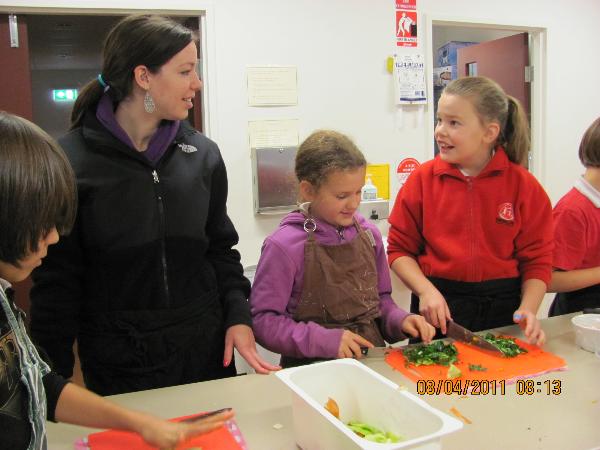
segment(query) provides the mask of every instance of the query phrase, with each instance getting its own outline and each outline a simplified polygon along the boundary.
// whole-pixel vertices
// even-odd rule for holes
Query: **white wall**
[[[253,216],[246,131],[246,121],[262,117],[299,117],[301,138],[317,127],[332,127],[351,135],[372,162],[389,162],[393,167],[402,157],[413,156],[422,159],[431,156],[430,140],[424,128],[412,126],[419,120],[405,120],[404,130],[396,129],[391,98],[391,77],[385,72],[385,58],[396,51],[394,43],[394,0],[279,1],[221,1],[217,3],[216,22],[219,118],[217,139],[227,159],[234,194],[229,203],[231,215],[239,228],[241,239],[240,249],[247,264],[256,261],[262,238],[276,226],[277,220]],[[554,203],[568,190],[573,180],[582,170],[577,158],[577,147],[583,131],[599,114],[600,90],[586,87],[586,77],[599,73],[600,61],[592,55],[600,54],[600,41],[596,32],[600,14],[600,4],[594,0],[575,0],[567,8],[542,0],[509,0],[502,2],[419,0],[419,13],[454,16],[462,20],[476,21],[492,18],[497,23],[527,25],[547,28],[547,77],[544,170],[541,179]],[[247,108],[244,68],[247,64],[293,64],[298,66],[299,90],[299,105],[295,107],[270,109]],[[424,25],[420,23],[421,45],[424,44]]]
[[[419,120],[420,112],[409,112],[402,130],[397,129],[391,95],[391,78],[385,70],[385,59],[396,51],[394,39],[394,0],[219,0],[214,2],[179,0],[175,3],[156,0],[137,1],[41,0],[19,1],[12,0],[0,8],[19,12],[19,7],[33,7],[60,12],[76,7],[104,13],[108,9],[180,9],[188,12],[208,8],[214,32],[208,39],[216,57],[211,62],[213,75],[211,97],[214,101],[212,137],[219,143],[228,167],[230,182],[230,214],[239,231],[241,240],[239,247],[246,265],[257,262],[262,241],[278,222],[279,218],[255,216],[252,207],[250,155],[247,134],[247,121],[260,118],[299,118],[301,139],[316,128],[332,127],[353,137],[371,162],[395,164],[404,157],[414,156],[421,160],[431,155],[431,141],[425,128],[426,116]],[[479,22],[483,19],[502,24],[528,25],[547,28],[547,75],[544,165],[541,180],[554,202],[568,190],[573,180],[582,170],[576,157],[578,144],[583,131],[599,114],[600,90],[585,82],[600,73],[600,43],[596,27],[600,20],[600,6],[597,0],[572,0],[568,5],[542,0],[505,0],[501,2],[418,0],[420,45],[427,45],[423,20],[424,14],[451,17]],[[251,64],[289,64],[298,66],[299,104],[294,107],[258,109],[247,107],[245,67]],[[394,179],[392,191],[398,190]]]

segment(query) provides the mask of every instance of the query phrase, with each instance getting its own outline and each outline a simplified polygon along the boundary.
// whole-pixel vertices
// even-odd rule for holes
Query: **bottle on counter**
[[[377,188],[373,183],[370,174],[367,174],[366,184],[362,187],[361,192],[361,197],[362,201],[376,200],[378,195]]]

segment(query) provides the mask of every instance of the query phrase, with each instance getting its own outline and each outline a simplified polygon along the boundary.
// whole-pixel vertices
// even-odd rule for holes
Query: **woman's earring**
[[[146,91],[144,98],[144,108],[147,113],[153,113],[155,110],[155,104],[153,99],[149,92],[150,91]]]

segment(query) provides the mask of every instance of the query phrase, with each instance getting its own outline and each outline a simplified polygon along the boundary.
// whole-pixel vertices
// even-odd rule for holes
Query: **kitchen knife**
[[[465,343],[494,353],[501,357],[505,355],[495,346],[476,334],[452,321],[448,321],[446,336]]]
[[[203,413],[181,420],[183,422],[192,423],[201,421],[219,414],[230,411],[233,409],[229,407],[225,408],[224,408],[208,412],[207,413]]]

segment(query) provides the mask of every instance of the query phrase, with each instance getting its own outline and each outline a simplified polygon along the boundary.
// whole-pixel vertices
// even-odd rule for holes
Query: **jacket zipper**
[[[167,273],[166,247],[165,236],[165,226],[164,207],[162,193],[159,185],[160,181],[157,171],[153,169],[152,173],[155,190],[157,197],[157,201],[159,216],[159,229],[161,245],[161,259],[163,274],[163,280],[165,291],[167,306],[170,306],[170,294]]]
[[[471,237],[470,242],[470,254],[471,262],[470,264],[473,280],[475,275],[475,236],[474,232],[475,226],[474,227],[473,187],[473,181],[471,177],[467,177],[468,190],[469,204],[469,236]]]
[[[343,229],[341,228],[339,228],[335,231],[337,231],[339,237],[339,241],[342,242],[344,240]]]

